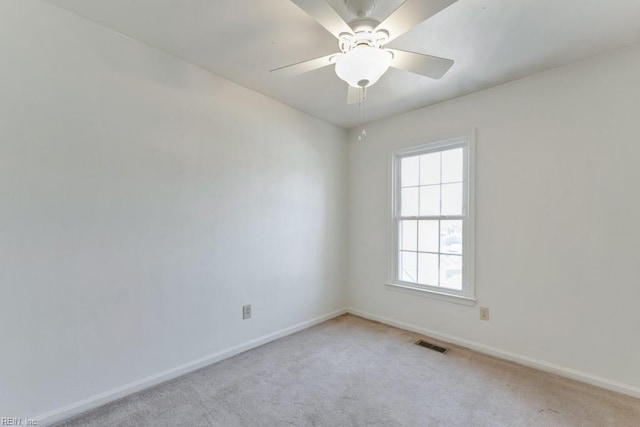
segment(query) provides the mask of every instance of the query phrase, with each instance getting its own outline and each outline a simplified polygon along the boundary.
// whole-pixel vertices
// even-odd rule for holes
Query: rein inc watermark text
[[[0,417],[0,426],[33,426],[38,425],[38,421],[34,419],[31,419],[23,417]]]

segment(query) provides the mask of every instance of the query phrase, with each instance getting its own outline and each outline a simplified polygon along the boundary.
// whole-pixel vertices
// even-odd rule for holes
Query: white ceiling
[[[460,0],[451,6],[392,42],[391,47],[454,59],[456,63],[441,80],[433,80],[407,72],[392,69],[369,89],[364,109],[365,123],[454,98],[640,41],[640,0]],[[210,71],[317,117],[344,127],[352,127],[359,123],[358,105],[346,105],[347,85],[336,77],[332,66],[293,77],[287,77],[268,71],[277,67],[329,54],[338,51],[336,39],[289,0],[46,0],[51,3],[202,67]],[[403,0],[379,0],[375,15],[380,21]],[[352,19],[341,0],[327,0],[347,20]]]

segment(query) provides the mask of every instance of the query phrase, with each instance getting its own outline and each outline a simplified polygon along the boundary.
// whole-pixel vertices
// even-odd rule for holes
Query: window
[[[474,297],[473,273],[473,142],[471,135],[437,142],[394,152],[393,218],[392,285],[472,301]]]

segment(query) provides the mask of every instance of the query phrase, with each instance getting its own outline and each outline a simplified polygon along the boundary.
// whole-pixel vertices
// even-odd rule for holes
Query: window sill
[[[388,290],[416,295],[418,296],[431,298],[444,301],[470,306],[474,306],[478,300],[474,298],[449,294],[401,284],[391,283],[387,283],[386,286]]]

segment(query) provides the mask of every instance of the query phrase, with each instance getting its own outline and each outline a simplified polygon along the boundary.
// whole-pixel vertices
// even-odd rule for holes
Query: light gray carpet
[[[445,355],[414,345],[421,336],[349,315],[345,315],[312,328],[239,355],[169,382],[120,400],[57,425],[60,426],[398,426],[640,426],[640,400],[548,374],[453,346]]]

